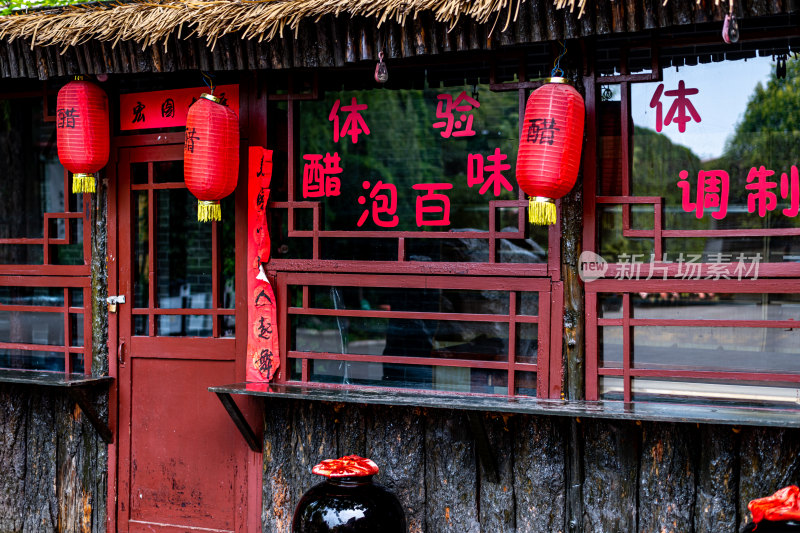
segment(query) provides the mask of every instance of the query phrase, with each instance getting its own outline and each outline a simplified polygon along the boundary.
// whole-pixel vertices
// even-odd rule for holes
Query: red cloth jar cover
[[[63,166],[73,174],[72,193],[95,193],[95,183],[93,174],[97,172],[108,163],[110,148],[108,100],[104,91],[94,84],[77,77],[75,81],[68,82],[58,93],[56,115],[58,156]]]
[[[184,180],[189,191],[198,198],[198,221],[221,220],[220,200],[233,192],[237,184],[239,165],[239,122],[236,113],[213,96],[204,93],[189,109],[187,116],[184,149]]]
[[[330,478],[347,477],[354,477],[373,476],[379,472],[379,468],[371,459],[365,458],[355,455],[350,455],[336,459],[332,459],[323,461],[312,468],[312,473]]]
[[[797,486],[791,485],[779,490],[770,496],[753,500],[749,502],[748,507],[753,517],[753,522],[758,523],[764,519],[772,521],[800,520],[800,490]]]
[[[570,191],[576,181],[580,163],[583,138],[585,109],[583,98],[564,78],[549,78],[545,84],[533,92],[528,99],[517,159],[516,178],[521,188],[529,197],[529,221],[540,225],[556,223],[556,214],[554,200],[560,198]]]
[[[373,482],[373,476],[378,473],[378,467],[372,460],[353,455],[338,459],[322,461],[311,470],[315,474],[326,476],[325,480],[305,492],[296,506],[292,522],[292,533],[407,533],[406,522],[402,506],[395,495],[380,485]]]

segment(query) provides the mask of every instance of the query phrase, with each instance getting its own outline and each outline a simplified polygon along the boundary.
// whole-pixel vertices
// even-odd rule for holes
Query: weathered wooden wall
[[[800,430],[645,422],[641,423],[512,415],[482,414],[497,466],[498,483],[488,479],[479,463],[465,412],[273,400],[266,408],[264,449],[263,532],[281,533],[290,531],[293,508],[304,491],[321,480],[310,472],[312,466],[323,459],[354,453],[369,456],[382,468],[377,480],[396,492],[405,510],[410,533],[520,532],[533,533],[579,532],[604,533],[737,533],[748,520],[746,505],[750,499],[768,494],[787,484],[800,482]],[[567,450],[579,439],[583,475],[574,491],[567,490]],[[580,497],[580,506],[574,506],[571,497]],[[570,512],[576,508],[583,509],[577,517]]]
[[[107,475],[107,447],[85,416],[64,391],[16,385],[0,385],[0,533],[35,533],[62,532],[101,533],[106,531]],[[108,375],[106,292],[106,179],[100,179],[89,222],[93,225],[92,292],[93,323],[91,372],[95,375]],[[98,391],[92,399],[100,416],[108,419],[108,393]]]
[[[22,532],[41,533],[58,531],[87,533],[105,531],[106,473],[105,445],[97,436],[95,430],[65,393],[21,386],[0,386],[0,533]]]

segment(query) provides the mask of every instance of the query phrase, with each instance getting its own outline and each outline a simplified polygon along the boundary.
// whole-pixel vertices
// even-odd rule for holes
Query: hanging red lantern
[[[77,76],[75,80],[68,83],[59,91],[57,98],[57,138],[58,156],[63,166],[73,174],[72,193],[95,193],[95,182],[93,174],[97,172],[108,163],[110,149],[108,103],[107,95],[100,87]]]
[[[239,122],[236,113],[221,102],[219,98],[204,93],[190,108],[187,115],[184,150],[184,175],[185,183],[190,192],[198,198],[198,220],[202,221],[221,220],[221,211],[219,201],[233,192],[237,184],[239,165]]]
[[[556,211],[554,200],[560,198],[570,191],[576,181],[579,168],[583,138],[585,108],[583,98],[563,77],[547,78],[545,84],[534,91],[528,99],[517,159],[516,178],[521,188],[529,197],[529,222],[539,225],[550,225],[556,223]]]

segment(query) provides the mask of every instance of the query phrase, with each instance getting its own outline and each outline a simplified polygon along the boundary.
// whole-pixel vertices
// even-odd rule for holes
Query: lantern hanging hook
[[[209,89],[211,94],[213,95],[214,88],[213,77],[209,72],[205,71],[201,71],[201,73],[203,77],[204,82]]]
[[[378,55],[379,61],[377,65],[375,70],[374,77],[375,81],[379,83],[386,83],[388,80],[388,71],[386,65],[384,61],[384,51],[380,50]]]
[[[559,44],[561,45],[562,49],[556,59],[555,59],[553,68],[551,71],[551,77],[563,77],[565,72],[561,69],[560,64],[561,59],[566,55],[567,51],[565,41],[559,40]]]
[[[734,12],[735,0],[729,0],[729,12],[725,17],[723,23],[722,35],[723,41],[727,44],[737,43],[739,39],[739,30],[737,18]]]

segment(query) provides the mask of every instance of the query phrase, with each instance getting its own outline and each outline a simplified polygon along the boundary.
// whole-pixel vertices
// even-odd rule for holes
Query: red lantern
[[[198,198],[198,221],[221,220],[221,211],[219,201],[233,192],[237,184],[239,164],[239,124],[237,114],[228,107],[222,104],[220,99],[208,94],[204,94],[190,107],[187,117],[184,150],[184,177],[186,185],[190,192]]]
[[[95,193],[94,174],[108,163],[110,147],[108,105],[107,96],[103,90],[94,84],[76,76],[76,80],[68,83],[59,91],[57,98],[57,144],[59,158],[63,166],[73,174],[72,193]]]
[[[517,159],[516,177],[521,189],[529,195],[529,221],[539,225],[550,225],[556,223],[556,212],[554,200],[560,198],[570,191],[576,181],[580,163],[585,113],[583,97],[563,78],[549,78],[543,86],[535,90],[528,99]]]

